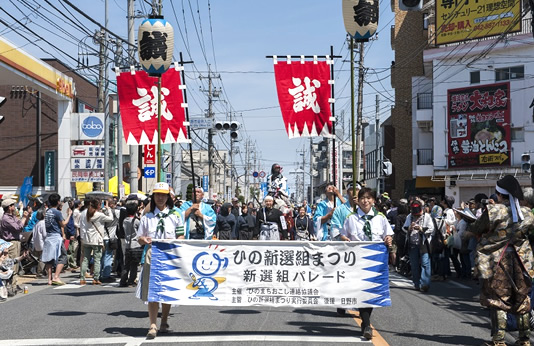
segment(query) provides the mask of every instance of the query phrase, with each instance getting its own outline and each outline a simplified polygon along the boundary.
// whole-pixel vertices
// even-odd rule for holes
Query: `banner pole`
[[[190,161],[191,171],[191,176],[193,185],[192,202],[197,204],[195,189],[196,189],[195,174],[194,169],[193,154],[191,134],[191,127],[188,107],[185,107],[185,119],[188,124],[186,128],[187,128],[187,134],[189,150]],[[179,52],[180,58],[179,64],[182,68],[186,62],[183,61],[183,52]],[[185,85],[185,70],[183,67],[181,70],[181,76],[183,85]],[[187,104],[187,89],[183,89],[183,93],[184,103]],[[199,186],[200,184],[200,176],[199,178]]]
[[[336,122],[335,117],[335,102],[331,102],[332,132],[332,171],[333,183],[336,188],[337,186],[337,178],[336,165],[337,161],[336,154],[336,130],[335,126]],[[330,49],[331,64],[330,69],[332,83],[331,84],[331,98],[334,99],[334,69],[333,58],[334,54],[333,47],[331,44]],[[333,206],[336,207],[336,197],[334,197]]]

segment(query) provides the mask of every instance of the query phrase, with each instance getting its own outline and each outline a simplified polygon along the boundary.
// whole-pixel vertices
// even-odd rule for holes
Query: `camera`
[[[482,199],[481,202],[481,204],[485,205],[489,204],[489,201],[491,200],[487,199]]]

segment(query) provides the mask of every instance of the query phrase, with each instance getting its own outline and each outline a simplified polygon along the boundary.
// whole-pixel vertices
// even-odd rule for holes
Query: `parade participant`
[[[530,327],[529,323],[531,279],[534,274],[534,257],[528,241],[528,234],[534,230],[534,216],[527,207],[520,207],[519,203],[524,197],[519,183],[512,175],[506,175],[496,183],[497,202],[487,204],[487,209],[477,221],[471,224],[468,229],[482,236],[477,246],[477,267],[482,286],[480,296],[480,304],[490,309],[492,340],[488,345],[506,345],[505,338],[507,319],[507,313],[516,315],[519,332],[519,338],[514,345],[530,345]]]
[[[241,211],[239,205],[239,200],[237,197],[233,197],[232,200],[231,209],[232,207],[231,212],[235,217],[236,221],[237,220],[239,216]]]
[[[236,238],[236,230],[237,222],[236,218],[232,212],[232,205],[229,203],[224,203],[221,208],[220,212],[217,216],[216,221],[216,235],[217,239],[222,240],[228,240]]]
[[[101,200],[97,198],[89,200],[87,209],[82,212],[80,219],[80,236],[82,247],[83,258],[80,273],[80,285],[86,285],[85,275],[92,255],[94,259],[94,270],[93,285],[97,285],[101,284],[100,278],[102,253],[104,245],[104,223],[113,221],[113,217],[109,208],[109,201],[105,200],[106,209],[102,212]]]
[[[21,248],[20,235],[28,219],[28,214],[26,210],[23,214],[22,219],[19,219],[16,215],[16,201],[10,198],[7,198],[0,203],[4,213],[0,222],[0,238],[12,244],[8,251],[9,255],[12,259],[18,257],[21,252]],[[16,287],[18,279],[18,270],[19,266],[17,263],[14,267],[14,272],[12,280],[13,284],[13,287]]]
[[[193,192],[194,194],[194,200],[184,202],[179,210],[180,214],[183,218],[185,222],[185,239],[212,239],[216,222],[216,214],[211,205],[202,201],[204,194],[202,187],[196,187]]]
[[[153,240],[164,239],[183,239],[185,234],[183,221],[179,213],[173,209],[174,205],[170,193],[169,185],[164,182],[156,182],[150,202],[150,211],[141,218],[137,234],[137,239],[140,245],[145,246],[146,250],[144,257],[144,261],[137,289],[136,296],[145,302],[148,302],[148,310],[150,326],[147,335],[147,339],[154,339],[158,333],[157,322],[157,318],[160,304],[149,300],[148,293],[150,273],[151,255],[151,245]],[[162,303],[162,311],[159,332],[164,333],[169,332],[168,318],[171,306],[170,304]]]
[[[315,235],[314,226],[311,217],[306,213],[307,209],[305,205],[303,205],[298,208],[298,216],[296,217],[294,222],[295,226],[295,240],[316,240]]]
[[[392,243],[392,239],[393,231],[386,217],[375,209],[374,206],[376,199],[376,192],[368,188],[364,187],[358,193],[358,209],[347,218],[343,226],[340,237],[344,241],[383,241],[389,247]],[[359,308],[360,316],[362,320],[361,328],[364,338],[370,340],[373,336],[370,319],[373,308]]]
[[[432,235],[434,231],[433,221],[429,213],[423,212],[423,205],[416,199],[410,206],[410,213],[407,217],[402,229],[407,233],[405,247],[409,253],[412,279],[415,289],[422,292],[426,292],[430,289],[431,273],[430,248],[429,246],[432,239]]]
[[[288,239],[287,226],[284,216],[280,210],[274,208],[274,198],[268,195],[264,199],[264,207],[259,210],[256,217],[256,224],[254,233],[254,237],[258,238],[261,240],[273,240]]]
[[[288,205],[289,205],[289,200],[287,182],[287,178],[281,174],[281,166],[276,163],[272,165],[271,174],[267,176],[267,195],[274,198],[274,207],[277,209],[282,209]]]
[[[60,195],[56,193],[54,193],[49,196],[48,201],[50,208],[46,211],[45,218],[45,224],[47,235],[43,247],[42,261],[45,263],[45,267],[48,274],[48,285],[65,285],[60,279],[60,274],[63,268],[67,263],[67,252],[64,245],[65,234],[64,229],[71,218],[72,212],[71,208],[67,209],[67,219],[64,219],[61,212]],[[54,274],[52,277],[52,268],[55,264],[56,269]]]
[[[326,198],[319,203],[313,218],[316,235],[318,240],[323,241],[331,239],[331,220],[334,212],[337,206],[340,206],[345,203],[345,200],[333,182],[328,182],[325,189]]]
[[[253,235],[255,226],[256,219],[252,214],[252,210],[250,210],[248,205],[243,205],[241,208],[241,214],[238,219],[237,227],[238,237],[239,240],[252,240]]]
[[[354,211],[358,204],[358,192],[361,190],[362,186],[359,182],[354,183],[349,181],[346,185],[347,201],[344,203],[337,206],[334,211],[332,215],[331,222],[331,228],[329,236],[330,240],[340,240],[340,234],[344,224],[349,215]],[[353,195],[354,188],[356,191],[356,195]]]

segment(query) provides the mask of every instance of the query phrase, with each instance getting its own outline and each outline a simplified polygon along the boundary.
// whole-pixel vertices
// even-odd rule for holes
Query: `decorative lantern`
[[[174,43],[174,35],[172,26],[161,16],[153,15],[142,22],[138,30],[139,60],[144,70],[151,76],[159,76],[165,72],[170,66],[172,59]]]
[[[353,38],[357,41],[368,41],[369,38],[375,34],[378,25],[379,11],[379,0],[342,0],[343,17],[346,31]]]

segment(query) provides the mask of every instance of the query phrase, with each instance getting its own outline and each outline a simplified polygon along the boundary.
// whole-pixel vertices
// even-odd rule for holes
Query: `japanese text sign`
[[[88,157],[99,157],[103,158],[105,155],[105,147],[102,145],[78,145],[76,146],[71,146],[71,158]]]
[[[448,90],[448,150],[449,155],[448,162],[449,168],[458,167],[501,166],[510,165],[511,136],[510,121],[510,83],[502,83],[466,88]]]
[[[117,83],[121,113],[122,113],[123,131],[126,143],[130,145],[151,144],[157,144],[158,138],[157,134],[158,128],[158,95],[157,78],[149,77],[145,71],[138,71],[134,73],[121,73],[117,75]],[[163,144],[179,142],[187,142],[187,131],[183,124],[185,119],[183,97],[179,72],[174,69],[170,69],[162,75],[161,100],[161,139]]]
[[[169,241],[153,241],[148,296],[149,301],[181,305],[254,306],[292,306],[369,307],[390,306],[388,267],[388,253],[384,243],[358,242],[307,242],[293,241],[289,242],[263,241],[189,241],[171,240]]]
[[[475,1],[453,0],[436,0],[436,45],[454,42],[458,42],[490,36],[496,35],[506,32],[516,32],[521,30],[521,1],[517,0],[495,0]]]
[[[324,61],[309,61],[288,63],[288,62],[277,61],[274,66],[275,76],[278,96],[281,110],[284,122],[289,138],[295,138],[303,136],[325,136],[331,134],[332,128],[330,103],[331,99],[330,73],[328,64]]]
[[[152,165],[156,164],[156,145],[145,145],[144,148],[144,164],[147,165]]]

